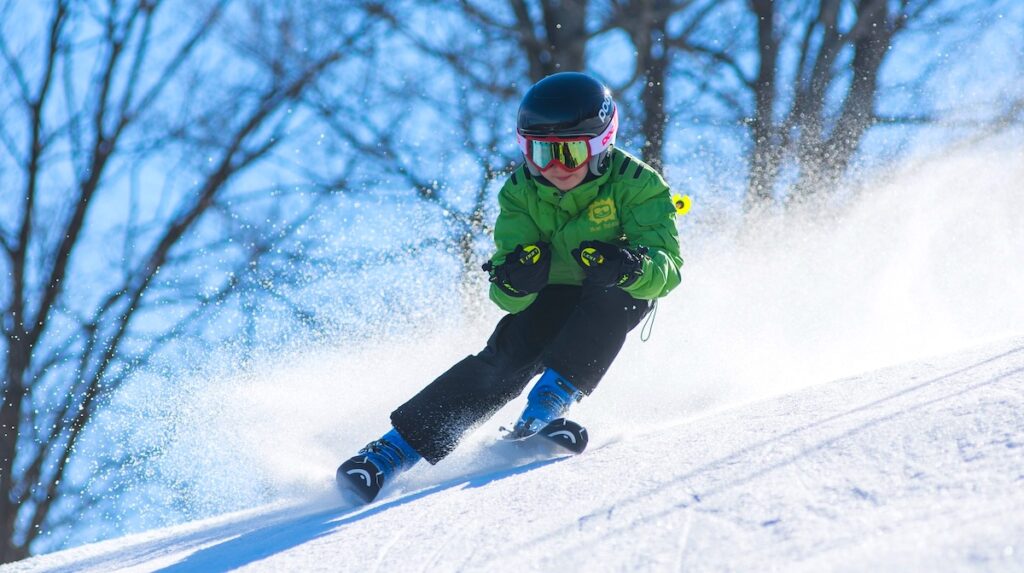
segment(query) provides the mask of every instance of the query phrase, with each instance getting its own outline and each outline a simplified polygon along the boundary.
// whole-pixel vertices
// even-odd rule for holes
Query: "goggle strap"
[[[613,112],[612,118],[605,130],[599,135],[589,140],[588,143],[592,157],[596,157],[601,153],[608,149],[610,145],[614,142],[618,126],[618,115],[616,106]]]

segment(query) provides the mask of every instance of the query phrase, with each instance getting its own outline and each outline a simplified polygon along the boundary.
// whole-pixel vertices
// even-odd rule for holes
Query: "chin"
[[[561,191],[567,191],[579,185],[583,178],[578,178],[572,175],[562,178],[555,176],[551,176],[547,179]]]

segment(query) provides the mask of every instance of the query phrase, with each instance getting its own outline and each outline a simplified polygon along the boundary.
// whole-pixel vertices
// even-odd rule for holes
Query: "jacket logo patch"
[[[589,206],[587,216],[591,223],[595,226],[605,226],[610,223],[614,224],[616,220],[616,209],[613,199],[608,198],[593,201]]]

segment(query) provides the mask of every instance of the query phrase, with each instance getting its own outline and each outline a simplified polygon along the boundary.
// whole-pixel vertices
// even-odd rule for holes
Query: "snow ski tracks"
[[[730,411],[692,425],[646,439],[647,446],[639,453],[641,440],[622,445],[641,461],[624,466],[614,483],[596,496],[610,501],[560,529],[543,532],[501,552],[507,558],[549,538],[572,539],[563,553],[585,561],[589,546],[624,537],[637,542],[657,524],[662,536],[694,529],[686,538],[694,553],[721,553],[724,539],[734,548],[732,556],[719,555],[718,566],[757,565],[767,552],[798,561],[855,544],[871,531],[864,522],[889,531],[908,527],[931,515],[956,510],[929,503],[930,496],[958,487],[965,503],[993,501],[1019,490],[1024,421],[1024,349],[1017,340],[1009,349],[968,353],[936,361],[891,368]],[[581,470],[588,471],[604,456],[622,456],[620,448],[581,458]],[[993,466],[981,474],[1001,477],[978,479],[970,464],[989,458]],[[663,466],[665,450],[679,453],[669,471]],[[733,451],[710,462],[703,462],[707,451]],[[919,517],[900,519],[900,513]],[[1024,505],[1019,492],[1015,502]]]

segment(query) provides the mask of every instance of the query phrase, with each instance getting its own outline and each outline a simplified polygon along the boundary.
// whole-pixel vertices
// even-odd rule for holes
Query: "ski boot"
[[[531,437],[551,421],[561,417],[568,411],[572,404],[582,399],[583,393],[577,389],[567,380],[552,369],[548,367],[527,396],[527,405],[519,419],[505,439],[517,440]]]
[[[422,458],[396,430],[392,429],[380,439],[369,443],[354,456],[341,464],[336,473],[336,481],[344,496],[359,503],[369,503],[375,499],[385,484],[399,474],[415,465]]]

